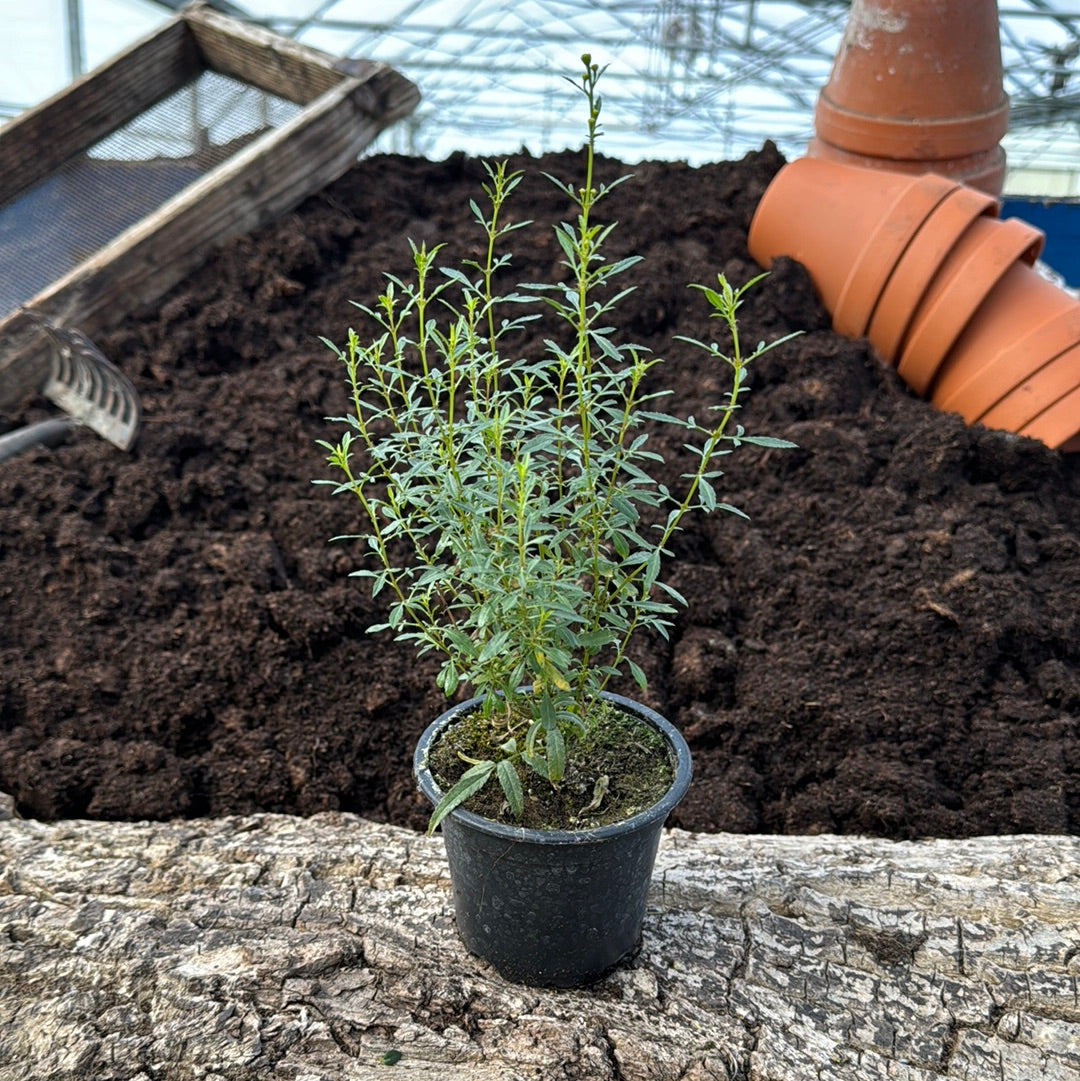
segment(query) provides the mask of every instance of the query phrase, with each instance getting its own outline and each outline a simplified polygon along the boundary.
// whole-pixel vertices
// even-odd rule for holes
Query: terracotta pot
[[[853,0],[845,30],[829,78],[819,95],[815,111],[816,140],[809,153],[821,156],[835,152],[863,157],[870,164],[905,162],[966,180],[978,178],[985,189],[998,194],[1004,159],[998,143],[1008,128],[1008,99],[1004,92],[997,0]]]
[[[1004,396],[1052,358],[1071,348],[1080,338],[1080,302],[1022,262],[1015,263],[986,297],[976,317],[971,320],[940,368],[931,393],[931,402],[942,411],[960,413],[969,424],[978,420]]]
[[[749,229],[748,251],[765,268],[782,255],[800,261],[806,268],[839,333],[862,334],[879,293],[899,255],[932,211],[957,185],[942,178],[879,172],[802,157],[783,167],[762,196]]]
[[[803,263],[838,331],[854,338],[866,333],[882,357],[896,362],[899,373],[916,393],[929,396],[937,407],[959,413],[968,421],[1051,433],[1061,446],[1080,449],[1080,426],[1060,437],[1062,400],[1072,401],[1072,372],[1080,345],[1080,303],[1032,269],[1046,239],[1041,231],[1020,219],[998,220],[996,199],[931,173],[920,176],[837,164],[821,159],[803,157],[782,168],[761,199],[749,229],[749,252],[765,268],[782,255]]]
[[[853,166],[918,175],[929,171],[996,197],[1000,196],[1003,188],[1007,165],[1005,152],[999,145],[983,152],[958,158],[929,161],[874,157],[845,151],[815,137],[807,143],[807,156]]]
[[[979,422],[988,427],[1019,432],[1072,391],[1080,387],[1080,340],[1075,345],[1043,364],[1022,382],[1015,386],[990,409],[979,418]],[[1080,414],[1075,417],[1075,427],[1070,436],[1080,429]]]
[[[968,187],[960,186],[950,193],[935,209],[908,245],[899,259],[877,301],[867,333],[877,352],[890,363],[894,361],[904,333],[934,275],[957,241],[978,216],[996,216],[998,203],[991,195]]]
[[[861,337],[865,333],[882,290],[890,279],[898,260],[933,219],[942,204],[954,193],[960,190],[960,184],[929,174],[912,180],[909,186],[903,189],[866,239],[862,249],[848,273],[848,277],[837,299],[833,316],[833,327],[837,332],[850,337]]]
[[[1041,440],[1053,449],[1060,449],[1066,452],[1080,452],[1080,385],[1078,387],[1056,402],[1021,430],[1021,435]]]
[[[1033,264],[1044,243],[1044,233],[1017,219],[1004,220],[977,218],[954,246],[924,294],[899,352],[898,371],[912,389],[921,396],[926,393],[939,367],[969,321],[994,286],[1018,259]]]

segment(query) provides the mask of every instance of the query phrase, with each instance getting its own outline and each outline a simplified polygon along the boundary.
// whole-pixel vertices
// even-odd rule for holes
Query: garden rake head
[[[49,373],[42,386],[42,393],[66,412],[66,417],[48,419],[0,436],[0,459],[11,457],[36,444],[56,444],[74,427],[85,425],[122,450],[130,450],[137,437],[141,420],[141,404],[134,387],[124,374],[109,361],[86,335],[76,329],[58,327],[40,313],[24,307],[21,311],[42,329],[52,344]]]

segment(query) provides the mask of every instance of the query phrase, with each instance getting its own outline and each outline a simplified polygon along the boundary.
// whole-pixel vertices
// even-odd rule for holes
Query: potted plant
[[[589,109],[583,186],[552,179],[577,209],[576,221],[554,227],[567,273],[563,282],[498,290],[511,257],[499,247],[522,224],[504,220],[504,207],[522,175],[487,165],[486,205],[470,204],[483,238],[481,258],[440,267],[440,247],[410,244],[415,274],[408,281],[392,276],[374,307],[361,307],[372,337],[350,329],[344,349],[324,339],[345,366],[352,406],[339,441],[321,443],[361,512],[367,563],[353,572],[388,600],[388,618],[370,631],[388,631],[442,658],[438,684],[449,697],[472,693],[429,725],[415,752],[415,771],[421,790],[435,804],[429,828],[442,827],[450,862],[459,932],[470,950],[490,960],[507,979],[568,987],[598,978],[634,948],[640,937],[647,889],[662,823],[690,784],[690,752],[678,731],[653,711],[607,689],[624,674],[644,688],[646,676],[627,650],[637,632],[664,633],[683,598],[661,578],[663,559],[683,517],[694,511],[734,510],[715,494],[718,460],[742,444],[787,448],[787,441],[748,434],[735,422],[751,362],[786,338],[743,354],[735,314],[750,283],[735,289],[720,275],[717,288],[697,286],[730,337],[729,349],[693,342],[730,371],[730,388],[707,420],[664,413],[655,377],[660,360],[617,340],[611,317],[625,293],[608,288],[638,257],[607,261],[603,247],[614,226],[595,223],[593,210],[612,186],[593,187],[594,153],[599,131],[601,69],[586,55],[578,87]],[[659,479],[663,458],[650,448],[650,426],[677,428],[692,458],[676,490]],[[513,335],[545,305],[566,333],[539,358],[514,355]]]

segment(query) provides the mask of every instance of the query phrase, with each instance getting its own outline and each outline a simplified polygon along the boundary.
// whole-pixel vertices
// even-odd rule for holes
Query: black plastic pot
[[[676,777],[664,797],[650,808],[625,821],[586,831],[545,831],[508,826],[459,808],[441,822],[451,873],[458,930],[469,951],[489,961],[508,980],[538,986],[573,987],[596,981],[639,946],[648,887],[663,825],[670,811],[683,798],[691,779],[690,751],[680,733],[659,714],[628,698],[605,693],[608,702],[653,726],[664,736]],[[474,698],[445,712],[426,729],[417,746],[413,768],[422,793],[435,805],[443,794],[426,767],[428,752],[442,730],[480,703]]]

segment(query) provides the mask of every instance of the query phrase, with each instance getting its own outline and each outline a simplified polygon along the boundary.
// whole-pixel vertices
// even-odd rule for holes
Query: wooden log
[[[366,1081],[370,1079],[650,1081],[803,1081],[807,1078],[1000,1081],[1080,1079],[1080,840],[1061,837],[1013,837],[903,843],[857,838],[667,834],[660,850],[642,949],[634,960],[588,990],[544,991],[505,983],[457,941],[442,841],[341,813],[301,818],[265,815],[170,823],[33,822],[12,817],[10,800],[0,796],[0,1044],[0,1081],[192,1078]]]

